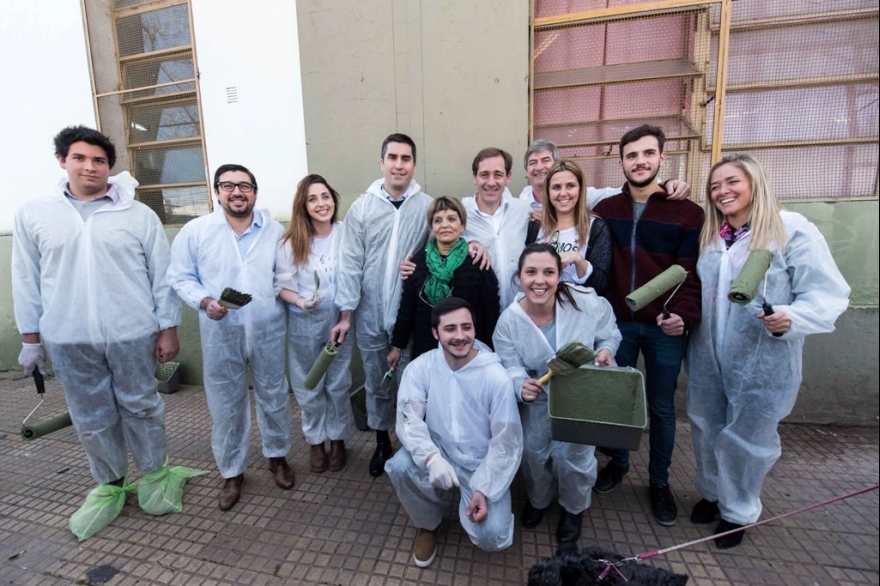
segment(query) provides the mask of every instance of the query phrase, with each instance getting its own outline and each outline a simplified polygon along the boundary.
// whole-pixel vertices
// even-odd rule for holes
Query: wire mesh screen
[[[723,102],[720,154],[744,151],[762,161],[780,199],[878,197],[878,9],[876,0],[838,0],[834,2],[739,0],[681,7],[681,1],[664,10],[661,2],[650,2],[652,12],[632,12],[632,6],[649,2],[628,0],[534,0],[532,104],[532,137],[556,141],[564,154],[580,161],[592,185],[616,185],[624,181],[617,164],[616,142],[624,132],[645,122],[662,127],[670,140],[667,144],[668,161],[660,176],[686,179],[693,184],[695,197],[701,199],[717,133],[713,123],[718,102]],[[726,56],[726,90],[722,101],[716,94],[719,39],[729,33]],[[729,30],[721,31],[721,4],[730,5],[732,18]]]
[[[115,171],[129,170],[138,180],[137,198],[151,207],[165,223],[180,223],[211,211],[211,198],[207,183],[191,36],[188,1],[86,0],[85,5],[101,130],[110,136],[117,145],[123,145]]]
[[[733,2],[727,69],[727,90],[723,111],[722,154],[738,152],[751,154],[761,161],[780,199],[828,199],[876,197],[878,158],[878,11],[876,0],[838,0],[827,4],[795,0],[768,3],[752,0]],[[709,108],[706,141],[711,145],[714,102]],[[713,31],[721,29],[717,13],[712,24]],[[717,53],[717,35],[713,35],[713,58]]]
[[[565,156],[576,159],[582,166],[591,185],[621,185],[624,179],[618,164],[617,142],[625,132],[646,123],[660,126],[669,139],[667,149],[670,159],[663,172],[666,177],[688,178],[688,158],[699,157],[704,115],[706,69],[710,55],[709,8],[698,7],[635,16],[607,17],[595,20],[540,28],[534,32],[533,121],[533,139],[543,138],[555,142]],[[536,3],[536,14],[546,9],[540,1]]]

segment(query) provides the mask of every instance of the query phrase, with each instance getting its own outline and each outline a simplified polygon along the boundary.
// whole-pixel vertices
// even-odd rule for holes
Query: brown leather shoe
[[[241,495],[241,488],[243,483],[244,475],[240,474],[241,475],[226,479],[219,496],[219,508],[225,511],[231,509],[238,501]]]
[[[346,464],[346,448],[343,440],[331,440],[330,444],[331,448],[329,458],[329,470],[335,472],[343,469]]]
[[[436,530],[418,529],[414,540],[413,551],[413,560],[416,566],[420,568],[427,568],[434,560],[436,553]]]
[[[295,481],[295,475],[293,470],[289,465],[285,457],[269,458],[269,468],[274,476],[275,482],[278,487],[287,490],[293,488]]]
[[[310,447],[310,470],[314,473],[322,473],[328,469],[328,456],[325,450],[324,442],[320,444],[312,445]]]

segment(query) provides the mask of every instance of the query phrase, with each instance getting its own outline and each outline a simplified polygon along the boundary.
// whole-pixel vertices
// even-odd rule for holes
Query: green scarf
[[[450,285],[454,272],[464,262],[468,255],[468,245],[464,239],[459,239],[452,247],[448,255],[444,257],[440,254],[436,241],[432,239],[428,244],[426,251],[426,263],[430,274],[423,288],[426,297],[430,305],[435,305],[450,294],[451,290]]]

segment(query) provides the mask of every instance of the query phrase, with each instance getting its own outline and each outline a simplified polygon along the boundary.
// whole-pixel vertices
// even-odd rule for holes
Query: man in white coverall
[[[174,360],[179,349],[176,329],[180,322],[180,303],[164,278],[169,260],[169,245],[160,221],[153,211],[133,198],[137,183],[127,172],[109,177],[117,155],[110,138],[88,127],[67,127],[55,137],[55,155],[68,177],[59,181],[55,195],[27,201],[17,210],[13,232],[12,283],[15,318],[24,343],[18,360],[28,375],[36,368],[45,373],[47,348],[56,375],[63,385],[71,418],[87,457],[94,480],[100,485],[94,492],[108,485],[123,486],[127,471],[127,444],[142,474],[157,472],[166,465],[166,440],[163,403],[155,376],[156,363]]]
[[[356,339],[365,371],[366,404],[369,428],[376,430],[377,444],[369,465],[369,473],[376,478],[383,473],[385,461],[393,455],[389,432],[394,412],[392,385],[382,384],[387,368],[386,358],[390,349],[391,332],[395,323],[402,287],[398,272],[401,261],[424,245],[428,234],[427,210],[432,200],[413,178],[416,162],[416,147],[410,136],[397,133],[388,136],[382,144],[380,162],[383,177],[375,181],[352,205],[345,216],[336,302],[341,311],[355,310]],[[344,319],[331,332],[331,341],[343,343],[351,323]],[[400,369],[408,362],[408,352],[402,349]]]
[[[286,459],[290,446],[290,427],[288,386],[285,374],[286,311],[283,302],[275,296],[273,285],[276,247],[283,232],[281,224],[273,220],[267,210],[254,210],[258,189],[254,175],[242,165],[228,164],[218,168],[214,177],[214,192],[219,204],[212,214],[194,219],[184,226],[173,242],[168,280],[184,301],[199,312],[206,398],[213,419],[212,450],[224,483],[219,496],[219,509],[230,510],[241,496],[250,440],[250,409],[247,378],[248,366],[253,379],[258,422],[262,439],[262,449],[276,484],[283,489],[293,488],[295,476]],[[252,301],[238,309],[228,309],[219,301],[225,287],[251,295]]]
[[[470,305],[462,299],[451,297],[438,302],[432,313],[432,332],[440,347],[418,357],[405,370],[398,394],[396,432],[403,446],[384,466],[401,502],[417,529],[413,550],[414,563],[421,568],[428,567],[436,555],[436,534],[445,509],[444,494],[455,486],[460,488],[459,520],[474,545],[486,551],[501,551],[512,544],[514,526],[509,489],[520,463],[523,447],[522,428],[512,381],[497,356],[484,345],[476,341]]]

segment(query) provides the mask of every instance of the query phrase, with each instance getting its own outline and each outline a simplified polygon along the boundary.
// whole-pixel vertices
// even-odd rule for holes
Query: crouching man
[[[475,546],[486,551],[500,551],[512,545],[514,522],[511,507],[510,487],[522,457],[522,431],[512,382],[496,355],[475,339],[471,306],[465,301],[454,297],[441,300],[432,311],[432,332],[440,347],[418,357],[405,369],[398,393],[396,431],[403,447],[384,466],[405,510],[417,528],[413,551],[414,564],[423,569],[433,562],[436,552],[436,535],[445,509],[444,494],[458,486],[460,490],[459,518],[462,526]]]

